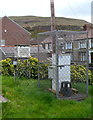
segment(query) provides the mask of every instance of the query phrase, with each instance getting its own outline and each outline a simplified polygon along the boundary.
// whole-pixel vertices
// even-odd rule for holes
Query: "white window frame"
[[[82,62],[86,61],[86,52],[81,52],[80,55],[80,61],[84,61]]]
[[[62,50],[65,49],[64,43],[62,41],[60,44]]]
[[[49,50],[52,50],[52,44],[50,42],[49,46]]]
[[[91,39],[89,39],[89,50],[91,47]]]
[[[45,49],[48,50],[48,44],[45,44]]]
[[[5,40],[0,40],[0,44],[1,46],[5,46]]]
[[[66,49],[72,49],[72,42],[66,42]],[[68,46],[69,45],[71,46]]]
[[[86,41],[80,41],[79,44],[79,49],[86,48]]]

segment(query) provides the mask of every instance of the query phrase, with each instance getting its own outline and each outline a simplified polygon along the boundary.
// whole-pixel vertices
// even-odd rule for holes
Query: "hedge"
[[[24,61],[18,60],[16,70],[16,75],[21,78],[22,77],[32,78],[37,79],[38,77],[38,64],[39,64],[39,75],[40,79],[47,79],[48,77],[48,68],[49,64],[47,64],[38,63],[38,60],[39,59],[31,57],[27,60],[22,60]],[[71,65],[71,79],[73,83],[73,81],[78,82],[85,82],[86,80],[86,67],[82,65]],[[0,73],[2,73],[4,75],[14,75],[14,66],[12,60],[13,59],[8,58],[4,60],[1,60],[0,63]],[[88,69],[89,83],[92,84],[93,82],[93,71],[89,70]]]
[[[17,61],[16,72],[16,76],[21,77],[19,78],[24,77],[37,79],[38,77],[38,59],[36,58],[31,57],[27,60],[22,60],[24,61],[19,60]],[[4,75],[14,75],[14,67],[12,59],[8,58],[7,59],[1,60],[0,63],[0,73],[2,73]],[[44,79],[48,78],[48,68],[49,64],[39,64],[39,69],[40,79]]]
[[[77,82],[86,82],[86,66],[82,65],[72,65],[71,68],[71,80]],[[92,84],[93,82],[93,71],[89,70],[88,71],[89,84]]]

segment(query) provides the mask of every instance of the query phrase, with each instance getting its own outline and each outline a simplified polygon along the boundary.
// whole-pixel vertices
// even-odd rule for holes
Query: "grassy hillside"
[[[11,16],[10,18],[12,19],[26,29],[32,33],[32,37],[34,37],[35,33],[40,32],[48,31],[51,30],[51,26],[50,28],[51,24],[51,19],[50,17],[46,17],[30,16]],[[56,17],[56,29],[67,30],[73,30],[78,31],[82,30],[82,26],[85,26],[83,25],[89,23],[83,20],[75,19],[60,17]]]
[[[50,17],[44,17],[30,16],[11,16],[13,17],[9,17],[11,18],[17,22],[22,25],[24,24],[28,24],[32,26],[32,27],[37,26],[49,26],[50,24]],[[59,25],[69,25],[82,26],[87,23],[89,23],[83,20],[75,19],[60,17],[56,17],[56,24]]]

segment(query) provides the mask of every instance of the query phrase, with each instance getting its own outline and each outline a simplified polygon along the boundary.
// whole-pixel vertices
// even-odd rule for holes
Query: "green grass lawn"
[[[91,118],[91,98],[90,96],[86,99],[82,101],[78,102],[73,100],[60,100],[56,98],[54,94],[53,94],[47,90],[51,85],[51,81],[47,80],[41,80],[41,86],[39,89],[37,86],[37,80],[30,79],[28,80],[22,79],[24,80],[18,80],[15,84],[13,78],[14,77],[10,77],[4,76],[2,78],[3,96],[9,99],[10,101],[11,102],[3,103],[2,106],[3,113],[2,117],[5,118]],[[90,85],[89,89],[90,94],[91,93],[90,91],[93,90],[93,86],[91,87]]]

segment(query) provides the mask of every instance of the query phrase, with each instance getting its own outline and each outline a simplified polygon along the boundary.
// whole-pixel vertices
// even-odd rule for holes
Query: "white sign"
[[[17,65],[17,61],[13,61],[13,65]]]

